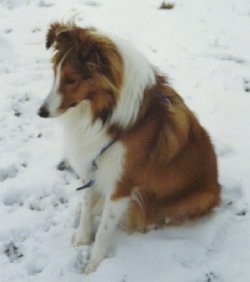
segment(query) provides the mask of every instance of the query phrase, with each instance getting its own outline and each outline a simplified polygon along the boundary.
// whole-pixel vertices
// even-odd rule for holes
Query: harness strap
[[[94,172],[98,169],[97,161],[99,157],[109,149],[117,140],[118,139],[114,139],[112,140],[102,148],[95,158],[92,160],[91,165],[91,171]],[[92,187],[95,182],[94,175],[93,176],[87,183],[80,187],[76,188],[77,191],[83,190],[83,189]]]
[[[84,189],[87,188],[91,187],[94,183],[95,182],[94,179],[89,180],[85,185],[84,185],[80,187],[76,188],[76,191],[79,191]]]

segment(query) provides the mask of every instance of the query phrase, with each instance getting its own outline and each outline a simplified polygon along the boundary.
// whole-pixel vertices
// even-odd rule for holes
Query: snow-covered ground
[[[159,10],[161,0],[74,0],[70,1],[42,0],[0,0],[0,282],[48,282],[52,281],[69,282],[101,282],[250,282],[250,274],[250,124],[250,0],[174,0],[175,6],[170,10]],[[81,183],[70,171],[59,171],[56,167],[63,157],[60,127],[55,120],[42,120],[35,114],[50,89],[52,78],[50,62],[51,52],[45,50],[44,38],[49,24],[55,20],[66,20],[74,16],[79,25],[95,26],[128,39],[170,78],[171,83],[183,96],[190,107],[195,111],[201,122],[208,130],[214,142],[218,156],[220,179],[222,187],[222,202],[212,215],[196,222],[177,227],[171,227],[145,234],[128,235],[116,230],[108,255],[96,272],[86,277],[82,272],[90,247],[72,247],[71,239],[77,225],[76,211],[82,194],[74,190]]]

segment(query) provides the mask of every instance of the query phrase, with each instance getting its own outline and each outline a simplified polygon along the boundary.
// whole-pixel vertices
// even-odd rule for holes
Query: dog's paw
[[[88,261],[85,267],[84,274],[85,272],[85,275],[91,274],[91,273],[95,272],[98,267],[100,264],[102,260],[92,260]]]
[[[73,236],[72,240],[72,244],[76,247],[82,245],[90,245],[92,243],[91,236],[87,236],[83,234],[79,233],[81,232],[76,232]]]

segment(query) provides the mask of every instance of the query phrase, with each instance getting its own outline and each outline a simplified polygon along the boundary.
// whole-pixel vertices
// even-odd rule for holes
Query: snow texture
[[[0,0],[0,138],[0,282],[42,282],[46,281],[75,282],[85,281],[124,282],[250,282],[250,169],[250,128],[250,0],[244,0],[175,0],[173,9],[159,9],[161,0],[74,0],[70,1],[42,0]],[[53,75],[50,63],[51,52],[45,50],[45,34],[50,23],[56,20],[65,20],[73,18],[81,26],[96,26],[106,31],[126,38],[140,50],[164,73],[168,75],[172,84],[198,116],[202,124],[207,128],[215,145],[218,157],[220,181],[222,188],[222,203],[211,215],[196,222],[141,234],[128,235],[120,231],[116,231],[108,253],[108,257],[93,274],[85,276],[82,272],[91,247],[73,247],[71,241],[78,223],[77,215],[81,194],[74,189],[81,183],[70,170],[56,168],[63,158],[61,131],[56,119],[44,120],[37,116],[37,111],[50,89]]]

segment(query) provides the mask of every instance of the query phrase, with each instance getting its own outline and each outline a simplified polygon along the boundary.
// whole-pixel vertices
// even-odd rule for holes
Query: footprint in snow
[[[101,5],[100,2],[96,1],[88,0],[83,3],[88,6],[96,7]]]
[[[88,247],[83,247],[85,248],[80,248],[80,249],[77,254],[75,262],[75,268],[81,272],[81,274],[84,270],[86,264],[88,260],[89,254],[89,252]]]
[[[15,178],[19,172],[21,172],[27,167],[27,163],[23,162],[19,162],[14,163],[14,160],[12,164],[12,162],[3,166],[0,167],[0,182],[2,182],[9,178]]]
[[[214,272],[210,272],[205,274],[205,278],[204,282],[219,282],[221,281],[218,277]]]
[[[12,242],[7,243],[4,247],[4,253],[8,258],[11,263],[18,261],[18,260],[24,256],[23,254],[22,247],[18,244],[14,242],[10,241]]]
[[[250,93],[250,80],[246,79],[244,79],[243,83],[244,81],[244,90],[246,93]]]

